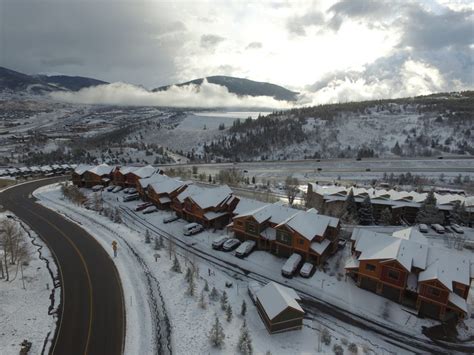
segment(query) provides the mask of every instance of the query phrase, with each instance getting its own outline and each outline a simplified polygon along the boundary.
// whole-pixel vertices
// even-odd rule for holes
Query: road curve
[[[91,235],[74,223],[70,222],[56,213],[38,204],[30,197],[32,192],[39,187],[55,182],[59,178],[53,178],[17,185],[0,193],[0,204],[12,212],[31,227],[46,243],[56,259],[60,272],[62,290],[58,325],[51,349],[51,354],[58,355],[66,354],[71,355],[116,355],[123,353],[125,334],[125,310],[121,282],[113,261],[108,254]]]

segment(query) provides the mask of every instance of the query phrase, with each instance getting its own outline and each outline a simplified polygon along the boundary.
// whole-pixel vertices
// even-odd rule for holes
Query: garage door
[[[365,277],[361,277],[361,288],[363,288],[371,291],[375,293],[376,291],[377,283],[378,282],[370,278]]]

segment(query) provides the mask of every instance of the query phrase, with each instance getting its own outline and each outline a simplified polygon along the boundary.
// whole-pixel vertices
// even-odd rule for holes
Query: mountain
[[[223,86],[227,88],[229,92],[233,93],[240,96],[246,95],[251,96],[267,96],[272,97],[278,100],[295,101],[298,93],[289,90],[283,87],[274,84],[263,82],[259,82],[246,79],[227,76],[209,76],[209,77],[197,79],[179,84],[174,84],[177,86],[184,86],[192,84],[200,86],[205,78],[209,83]],[[166,90],[173,85],[168,85],[153,89],[154,92]]]
[[[39,78],[45,82],[57,86],[73,91],[78,91],[81,89],[93,86],[101,85],[110,83],[96,79],[86,77],[76,76],[56,75],[52,76],[44,75],[38,75]]]
[[[22,91],[37,94],[59,90],[59,88],[53,85],[48,84],[39,78],[25,74],[2,67],[0,67],[0,91],[9,91],[18,92]]]
[[[52,76],[44,75],[29,75],[2,67],[0,67],[0,91],[24,92],[34,94],[42,94],[54,91],[77,91],[83,88],[109,83],[91,78],[76,76],[56,75]]]

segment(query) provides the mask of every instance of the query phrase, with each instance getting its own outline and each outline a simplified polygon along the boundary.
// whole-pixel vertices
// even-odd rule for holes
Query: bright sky
[[[211,75],[228,75],[275,83],[308,94],[308,102],[316,102],[423,94],[432,92],[472,89],[474,81],[474,4],[470,0],[393,1],[385,0],[255,1],[125,1],[103,0],[90,1],[60,0],[0,0],[0,65],[27,73],[58,73],[88,76],[112,82],[121,81],[150,88]]]

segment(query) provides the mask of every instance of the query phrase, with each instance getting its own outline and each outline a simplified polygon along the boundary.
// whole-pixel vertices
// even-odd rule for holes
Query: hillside
[[[202,153],[204,160],[210,161],[215,159],[234,160],[276,160],[312,158],[337,158],[406,156],[410,157],[461,154],[474,155],[473,137],[474,133],[474,91],[461,93],[441,94],[402,99],[372,101],[325,105],[278,112],[254,120],[250,119],[235,122],[224,135],[203,146]]]
[[[272,97],[278,100],[295,101],[298,93],[289,90],[283,87],[274,84],[263,82],[259,82],[246,79],[227,76],[210,76],[205,78],[210,83],[218,85],[225,86],[230,92],[240,96],[246,95],[251,96],[267,96]],[[204,78],[200,78],[183,83],[174,84],[178,86],[186,86],[192,84],[197,85],[201,85],[204,79]],[[154,92],[168,89],[172,85],[168,85],[153,89]]]
[[[108,82],[86,77],[76,76],[56,75],[52,76],[44,75],[39,75],[38,77],[45,82],[57,86],[73,91],[77,91],[83,88],[100,85],[108,84]]]

